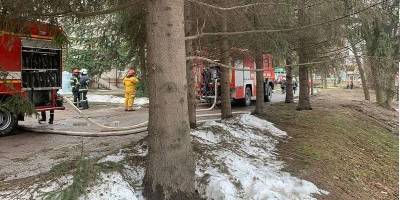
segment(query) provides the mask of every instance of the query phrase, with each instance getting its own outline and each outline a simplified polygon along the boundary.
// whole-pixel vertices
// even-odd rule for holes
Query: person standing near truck
[[[54,120],[54,110],[50,110],[49,112],[50,112],[49,124],[53,124]],[[40,118],[39,123],[47,121],[46,120],[46,111],[41,111],[41,120]]]
[[[80,101],[82,109],[88,109],[89,107],[88,103],[87,96],[89,85],[90,79],[88,75],[88,71],[87,69],[83,69],[81,70],[80,81],[80,90],[79,88],[80,93],[80,97],[81,97]]]
[[[124,87],[125,91],[125,111],[134,111],[133,107],[134,99],[135,101],[136,90],[136,86],[139,81],[137,77],[135,76],[135,72],[133,68],[130,68],[127,73],[126,77],[123,80]]]
[[[74,105],[78,107],[79,108],[80,106],[80,102],[79,104],[80,98],[80,91],[79,93],[80,85],[80,72],[79,68],[75,67],[72,70],[72,76],[70,80],[71,88],[72,88],[73,98]]]

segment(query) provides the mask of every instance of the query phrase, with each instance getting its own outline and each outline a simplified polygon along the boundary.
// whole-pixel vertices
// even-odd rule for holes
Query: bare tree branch
[[[185,60],[197,60],[206,61],[206,62],[214,64],[218,66],[234,70],[239,71],[266,71],[266,69],[258,69],[240,68],[232,67],[212,60],[211,59],[199,56],[189,56],[185,58],[187,59]],[[284,65],[285,66],[298,66],[311,65],[328,62],[332,59],[327,59],[327,60],[312,62],[298,64]]]
[[[186,0],[186,1],[194,3],[211,8],[220,10],[224,11],[228,11],[237,9],[241,9],[258,6],[264,5],[267,6],[279,6],[277,5],[286,6],[291,6],[294,4],[280,3],[267,2],[269,3],[262,2],[243,5],[228,7],[222,7],[214,5],[209,4],[204,2],[193,0]]]
[[[376,3],[364,8],[346,15],[330,20],[329,20],[322,22],[308,25],[299,27],[289,28],[284,29],[264,30],[251,30],[245,31],[229,32],[225,32],[205,33],[201,33],[196,35],[190,36],[185,37],[185,40],[191,40],[206,36],[217,36],[226,35],[230,36],[247,34],[262,33],[269,33],[286,32],[300,30],[313,27],[322,25],[330,23],[344,19],[360,13],[378,5],[382,3],[384,1],[379,1],[381,2]]]
[[[102,10],[94,11],[90,11],[84,12],[80,11],[76,11],[71,8],[68,8],[67,10],[60,12],[52,13],[48,13],[40,14],[42,13],[34,14],[41,17],[62,17],[74,15],[78,17],[88,17],[102,15],[109,14],[128,9],[132,7],[136,6],[140,3],[143,3],[140,1],[136,0],[134,1],[128,1],[127,3],[119,5],[114,6],[114,7]]]

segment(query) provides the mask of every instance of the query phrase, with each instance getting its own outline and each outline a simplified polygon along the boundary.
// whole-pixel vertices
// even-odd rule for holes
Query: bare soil
[[[291,138],[285,143],[279,143],[280,157],[287,163],[287,170],[298,176],[314,183],[319,187],[330,192],[329,196],[322,196],[317,198],[330,200],[345,199],[399,199],[398,185],[399,177],[398,167],[399,155],[398,124],[399,114],[395,109],[390,110],[379,107],[373,102],[363,101],[362,90],[327,89],[312,97],[313,111],[295,111],[296,104],[277,103],[266,107],[267,112],[263,117],[274,123],[283,130],[287,131]]]

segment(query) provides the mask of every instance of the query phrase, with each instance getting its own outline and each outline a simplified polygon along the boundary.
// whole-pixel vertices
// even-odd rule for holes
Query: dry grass
[[[389,110],[385,111],[375,106],[375,104],[362,101],[353,101],[360,91],[328,90],[313,98],[313,111],[296,111],[294,104],[276,104],[267,107],[267,114],[262,116],[286,131],[292,138],[285,143],[281,143],[279,147],[281,156],[288,164],[287,170],[299,176],[315,183],[320,187],[330,192],[330,196],[318,197],[321,199],[398,199],[398,160],[399,156],[398,147],[398,134],[391,127],[398,127],[398,114],[394,111]],[[391,120],[389,128],[386,121]],[[379,111],[380,115],[371,114]],[[356,108],[362,108],[363,112]]]

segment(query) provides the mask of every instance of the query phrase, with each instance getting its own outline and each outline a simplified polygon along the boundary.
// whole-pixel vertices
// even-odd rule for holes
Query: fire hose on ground
[[[54,134],[74,136],[93,137],[119,136],[129,135],[134,134],[143,133],[147,131],[147,127],[148,121],[143,122],[138,124],[126,127],[116,127],[106,126],[94,121],[73,104],[70,100],[64,97],[65,101],[74,108],[77,113],[86,120],[96,126],[101,128],[101,132],[89,132],[85,131],[81,132],[73,131],[55,130],[49,129],[39,129],[31,127],[21,127],[25,130],[33,132],[41,133]],[[215,107],[217,95],[216,89],[215,92],[214,104],[210,108],[197,110],[195,111],[206,111],[211,110]],[[214,113],[210,114],[197,115],[197,117],[201,117],[220,116],[220,113]],[[232,114],[248,114],[249,112],[238,111],[240,112],[232,112]],[[204,121],[209,121],[208,119]]]
[[[218,94],[217,91],[218,91],[217,80],[218,79],[215,79],[214,84],[214,101],[210,108],[204,109],[199,109],[195,111],[198,112],[205,111],[209,111],[213,109],[214,109],[215,105],[216,107]]]

